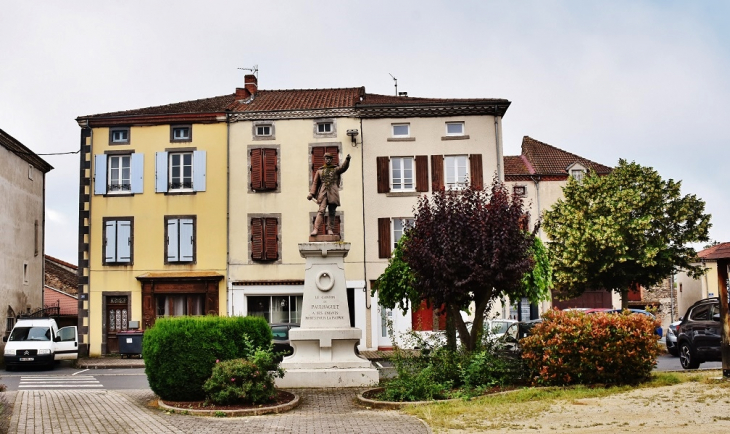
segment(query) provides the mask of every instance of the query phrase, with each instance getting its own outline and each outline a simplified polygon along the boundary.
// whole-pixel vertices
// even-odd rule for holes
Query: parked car
[[[289,336],[289,331],[293,328],[299,327],[299,324],[291,323],[280,323],[276,324],[270,324],[272,331],[273,338],[272,340],[274,353],[285,353],[282,355],[278,355],[277,360],[282,361],[284,356],[290,356],[293,352],[293,348],[290,343]]]
[[[23,366],[44,366],[52,368],[56,360],[71,359],[78,359],[78,333],[76,325],[59,329],[55,320],[51,318],[29,318],[27,319],[19,319],[16,323],[8,337],[4,337],[2,341],[6,342],[4,352],[4,361],[7,370]]]
[[[698,301],[689,307],[681,322],[677,327],[677,341],[680,363],[684,369],[697,369],[701,363],[708,361],[721,361],[721,343],[722,337],[720,307],[719,298],[715,297]]]
[[[505,334],[511,325],[518,323],[518,320],[504,319],[495,319],[486,321],[484,326],[485,332],[485,338],[489,340],[494,340],[501,339]]]
[[[677,342],[677,327],[681,322],[682,318],[679,320],[671,323],[668,327],[665,340],[666,346],[668,353],[674,356],[678,356],[679,352]]]

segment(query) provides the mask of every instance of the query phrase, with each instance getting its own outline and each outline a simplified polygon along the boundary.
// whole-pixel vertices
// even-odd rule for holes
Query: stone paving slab
[[[24,391],[16,392],[14,400],[8,393],[8,400],[15,402],[8,432],[12,434],[69,433],[231,433],[288,433],[297,434],[384,433],[412,434],[431,433],[430,429],[419,419],[391,410],[370,410],[355,404],[355,395],[365,389],[292,389],[303,401],[297,409],[284,414],[228,418],[205,417],[167,413],[146,405],[156,397],[150,390],[103,390],[84,391],[80,390]]]

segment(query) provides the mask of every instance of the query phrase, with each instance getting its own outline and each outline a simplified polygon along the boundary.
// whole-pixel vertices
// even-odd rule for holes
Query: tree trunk
[[[623,288],[620,293],[621,297],[621,310],[628,309],[629,307],[629,302],[628,298],[629,290],[628,288]]]
[[[456,331],[455,320],[451,309],[448,306],[446,309],[446,335],[447,341],[446,346],[448,350],[455,351],[457,346],[456,343]]]

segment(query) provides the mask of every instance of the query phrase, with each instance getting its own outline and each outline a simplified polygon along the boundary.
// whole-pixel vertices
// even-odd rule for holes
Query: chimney
[[[257,92],[257,79],[255,75],[249,74],[244,77],[245,88],[236,88],[236,98],[239,100],[246,99],[253,95]]]
[[[244,78],[245,88],[247,89],[250,94],[255,95],[257,91],[257,78],[255,75],[251,74],[247,74]]]

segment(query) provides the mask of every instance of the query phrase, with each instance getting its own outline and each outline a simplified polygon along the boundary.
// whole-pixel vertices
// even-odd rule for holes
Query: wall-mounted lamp
[[[356,137],[359,135],[359,131],[356,129],[348,129],[347,131],[347,135],[351,137],[352,145],[354,147],[358,146],[357,145],[357,141]]]

